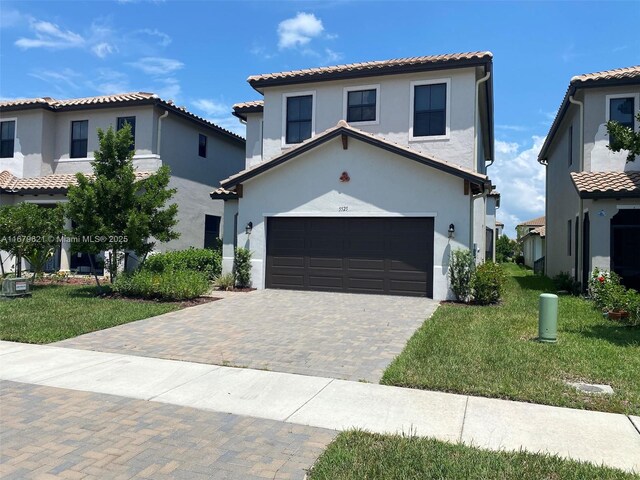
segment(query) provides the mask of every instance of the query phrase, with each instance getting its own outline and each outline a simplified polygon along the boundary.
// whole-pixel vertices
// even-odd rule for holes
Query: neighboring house
[[[169,165],[172,174],[170,186],[178,190],[171,202],[179,205],[177,229],[181,234],[180,239],[156,246],[159,251],[197,247],[213,246],[220,232],[223,202],[207,202],[208,193],[223,179],[243,168],[245,142],[243,138],[150,93],[136,92],[124,94],[64,100],[41,98],[1,102],[0,204],[30,202],[46,205],[65,201],[68,186],[75,181],[75,172],[90,173],[94,150],[98,150],[97,128],[120,128],[126,123],[131,124],[134,135],[134,165],[139,176],[154,172],[162,165]],[[87,272],[89,268],[88,256],[80,254],[71,255],[69,244],[65,242],[47,268],[53,270]],[[10,266],[7,255],[2,253],[6,268]]]
[[[492,187],[485,168],[493,162],[493,128],[492,53],[480,52],[379,61],[252,76],[247,80],[265,99],[234,106],[234,114],[247,124],[246,170],[223,181],[211,198],[225,198],[225,218],[236,218],[235,226],[227,221],[223,235],[223,270],[232,268],[234,246],[248,247],[252,252],[252,280],[255,287],[427,296],[442,300],[450,296],[447,272],[451,251],[456,248],[473,249],[478,261],[485,260],[487,229],[496,229],[486,216]]]
[[[503,235],[504,228],[504,224],[502,222],[498,221],[495,222],[496,232],[496,239]]]
[[[500,200],[501,196],[499,192],[494,189],[487,195],[486,208],[485,233],[486,233],[484,261],[495,261],[496,257],[496,244],[499,237],[496,216],[496,212],[500,207]]]
[[[545,217],[543,216],[518,224],[516,227],[518,241],[521,243],[524,260],[524,264],[539,273],[543,272],[546,239],[545,222]]]
[[[635,66],[573,77],[538,158],[546,167],[547,248],[546,257],[547,274],[553,276],[561,272],[568,272],[585,287],[590,273],[595,267],[614,271],[622,276],[626,285],[640,289],[640,157],[633,162],[626,162],[627,152],[613,152],[608,149],[609,138],[606,128],[606,121],[613,120],[639,131],[640,127],[635,117],[640,110],[640,66]]]

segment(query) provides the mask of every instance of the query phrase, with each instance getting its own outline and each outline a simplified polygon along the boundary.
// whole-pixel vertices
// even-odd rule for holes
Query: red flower
[[[598,277],[598,280],[602,283],[606,282],[605,281],[604,275],[603,277],[602,275]]]

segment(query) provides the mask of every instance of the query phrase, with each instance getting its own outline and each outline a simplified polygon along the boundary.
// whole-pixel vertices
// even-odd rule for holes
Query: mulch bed
[[[173,301],[158,299],[150,299],[130,297],[126,297],[116,293],[109,293],[107,294],[100,295],[101,298],[110,299],[126,300],[127,301],[143,303],[163,303],[179,305],[181,308],[185,308],[195,306],[219,300],[221,298],[209,297],[199,297],[189,300]]]

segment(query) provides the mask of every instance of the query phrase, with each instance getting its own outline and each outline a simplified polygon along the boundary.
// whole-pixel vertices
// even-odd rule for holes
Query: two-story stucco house
[[[1,146],[0,165],[0,204],[31,202],[45,205],[64,201],[68,185],[75,181],[75,172],[90,173],[94,150],[98,150],[97,128],[121,128],[126,122],[131,125],[134,138],[134,165],[140,177],[168,164],[172,175],[170,187],[178,189],[173,200],[179,207],[177,231],[181,233],[180,239],[156,246],[161,251],[213,245],[220,231],[224,203],[208,201],[208,194],[220,181],[244,167],[244,139],[152,93],[136,92],[124,94],[66,100],[47,98],[26,99],[0,103]],[[71,255],[69,243],[63,243],[59,252],[50,264],[49,269],[58,270],[88,271],[89,263],[86,255],[79,254]],[[3,253],[2,258],[7,262],[8,256]]]
[[[479,262],[486,257],[487,228],[495,230],[494,219],[487,223],[487,197],[493,190],[485,168],[493,161],[492,53],[480,52],[378,61],[252,76],[247,81],[264,99],[236,105],[233,112],[247,125],[246,169],[222,182],[211,198],[225,198],[225,218],[236,218],[234,223],[226,221],[223,234],[223,268],[228,271],[233,265],[234,246],[248,247],[252,253],[252,280],[255,287],[425,296],[443,300],[449,296],[447,269],[452,249],[473,249]]]
[[[628,286],[640,288],[640,159],[630,162],[626,162],[627,152],[613,152],[608,149],[609,139],[606,127],[606,121],[613,120],[639,131],[640,126],[635,118],[640,110],[640,66],[635,66],[573,77],[538,158],[546,167],[546,271],[551,277],[561,272],[569,272],[585,286],[593,268],[612,270],[621,275]]]
[[[541,216],[521,223],[516,226],[517,236],[517,241],[521,243],[522,247],[522,252],[524,259],[524,264],[533,269],[538,273],[543,273],[544,269],[544,261],[546,236],[545,217]]]

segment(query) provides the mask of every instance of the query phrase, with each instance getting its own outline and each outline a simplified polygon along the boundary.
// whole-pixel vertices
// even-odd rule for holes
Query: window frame
[[[89,132],[89,119],[85,119],[81,120],[71,120],[70,125],[70,133],[69,156],[70,159],[84,159],[88,158],[89,150],[88,146]],[[84,156],[73,156],[73,144],[74,140],[73,135],[73,127],[74,123],[79,123],[82,122],[86,122],[87,126],[87,135],[85,140],[86,142],[86,151]],[[79,139],[74,141],[80,141]]]
[[[14,127],[13,144],[12,155],[7,157],[0,157],[0,158],[7,159],[14,159],[16,156],[16,141],[18,134],[18,124],[17,117],[12,117],[10,118],[4,118],[0,119],[0,123],[9,122],[14,122]]]
[[[605,100],[605,122],[609,122],[611,113],[610,108],[610,102],[612,99],[629,98],[633,98],[634,102],[634,111],[632,115],[634,127],[633,128],[634,131],[638,131],[639,126],[637,121],[636,116],[640,111],[640,93],[626,93],[614,94],[606,95]]]
[[[131,147],[130,145],[130,150],[136,152],[136,137],[135,133],[137,120],[135,115],[127,115],[129,116],[116,117],[116,130],[118,131],[123,127],[119,127],[120,120],[123,120],[130,124],[132,128],[132,135],[133,141]],[[127,119],[133,119],[133,124],[127,121]],[[124,121],[123,124],[124,127]]]
[[[282,148],[288,148],[300,145],[300,143],[293,143],[291,144],[287,143],[287,99],[291,97],[312,96],[311,134],[309,138],[313,138],[315,136],[316,102],[316,90],[311,90],[309,91],[301,91],[282,93],[282,121],[281,144]]]
[[[361,85],[345,87],[343,89],[343,119],[351,125],[365,126],[368,125],[378,125],[380,122],[380,84],[372,84],[370,85]],[[347,120],[348,116],[348,96],[350,92],[359,91],[363,91],[366,90],[376,90],[375,120],[371,120],[355,122],[350,122]]]
[[[446,140],[450,140],[451,97],[451,77],[443,78],[419,80],[410,82],[410,96],[409,129],[409,142],[417,142]],[[415,91],[415,87],[427,85],[444,84],[446,85],[445,112],[445,135],[418,136],[414,136],[414,113]]]
[[[198,142],[198,156],[202,158],[207,158],[208,148],[208,136],[201,133],[199,133]],[[204,138],[204,155],[202,155],[201,148],[202,147],[201,142],[202,138]]]

